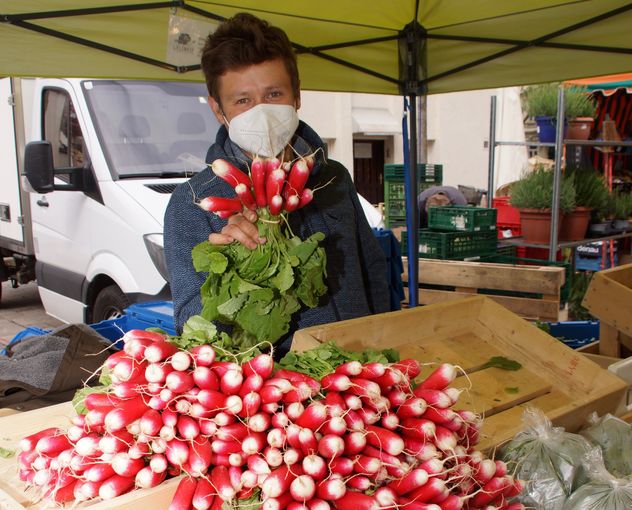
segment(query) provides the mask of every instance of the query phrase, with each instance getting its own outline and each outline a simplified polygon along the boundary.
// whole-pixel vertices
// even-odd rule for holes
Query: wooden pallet
[[[591,281],[583,300],[583,306],[589,310],[592,315],[600,320],[600,331],[599,354],[620,358],[623,354],[629,355],[632,351],[632,263],[595,273]]]
[[[524,318],[535,320],[557,321],[565,319],[565,312],[560,309],[560,293],[565,281],[565,270],[559,267],[473,262],[436,260],[419,260],[419,304],[430,304],[470,297],[484,289],[497,293],[488,297]],[[404,274],[402,276],[403,282],[408,282],[407,258],[403,257]],[[428,286],[440,286],[452,288],[449,290],[432,288]],[[529,297],[520,297],[509,293],[529,294]]]
[[[457,407],[481,413],[485,416],[479,448],[489,451],[513,437],[522,427],[522,417],[525,406],[539,407],[558,425],[572,431],[578,430],[590,412],[615,412],[624,397],[627,385],[619,378],[490,299],[481,295],[461,300],[420,307],[304,329],[295,333],[293,349],[303,350],[333,339],[340,346],[354,350],[391,347],[400,351],[402,357],[413,357],[426,364],[422,377],[440,362],[449,362],[461,366],[467,375],[457,378],[456,386],[470,389],[462,393]],[[504,356],[522,363],[522,368],[515,372],[482,366],[493,356]]]

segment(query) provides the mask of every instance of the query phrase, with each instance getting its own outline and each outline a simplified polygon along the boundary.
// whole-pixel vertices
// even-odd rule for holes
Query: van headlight
[[[151,234],[145,234],[143,237],[148,252],[153,263],[160,274],[169,283],[169,277],[164,252],[163,233],[153,233]]]

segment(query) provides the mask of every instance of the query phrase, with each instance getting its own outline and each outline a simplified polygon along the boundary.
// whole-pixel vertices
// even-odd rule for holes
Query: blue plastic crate
[[[126,326],[127,330],[138,329],[159,328],[169,334],[176,335],[174,322],[173,309],[173,301],[158,301],[153,302],[136,303],[132,305],[125,310],[125,316],[127,320]]]
[[[122,348],[122,342],[119,342],[122,338],[125,332],[129,330],[127,326],[127,316],[123,316],[116,319],[105,320],[95,324],[90,325],[93,329],[107,339],[114,343],[117,348]]]
[[[574,349],[579,348],[599,340],[599,321],[568,321],[564,322],[548,323],[550,335],[555,337],[561,340],[568,346]]]
[[[575,270],[594,271],[599,271],[603,269],[607,269],[611,267],[610,248],[609,243],[606,241],[606,258],[602,266],[603,251],[604,253],[603,247],[604,241],[599,241],[579,246],[575,249]],[[618,263],[618,255],[615,243],[613,253],[613,259],[615,267]]]

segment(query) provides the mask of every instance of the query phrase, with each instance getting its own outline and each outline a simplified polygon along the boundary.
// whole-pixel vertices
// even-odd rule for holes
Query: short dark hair
[[[209,94],[219,103],[219,78],[226,72],[271,60],[282,59],[290,77],[294,93],[298,96],[299,90],[299,81],[297,59],[288,36],[282,29],[272,26],[267,22],[247,13],[239,13],[221,23],[215,32],[209,34],[202,52],[201,67],[204,74]]]

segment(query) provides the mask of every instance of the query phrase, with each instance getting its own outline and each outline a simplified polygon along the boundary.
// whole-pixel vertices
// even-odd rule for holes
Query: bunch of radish
[[[267,158],[263,159],[257,156],[251,163],[250,175],[246,174],[224,159],[216,159],[211,165],[213,172],[233,187],[237,198],[206,197],[199,202],[200,207],[225,219],[241,211],[245,208],[253,210],[266,211],[271,216],[277,216],[283,212],[291,212],[308,204],[313,199],[313,191],[305,186],[314,164],[312,156],[301,157],[292,162],[283,163],[277,158]]]
[[[169,509],[224,509],[236,500],[258,498],[262,510],[370,510],[400,508],[409,510],[498,509],[517,510],[524,507],[509,500],[521,491],[520,483],[508,474],[504,463],[489,459],[474,449],[481,421],[473,412],[453,410],[460,391],[449,387],[458,374],[455,367],[444,363],[413,389],[411,381],[420,374],[420,364],[412,359],[391,364],[347,362],[319,381],[290,370],[275,370],[272,356],[263,353],[246,362],[218,361],[212,346],[204,345],[182,352],[158,333],[132,330],[124,335],[124,349],[106,360],[113,380],[108,392],[86,396],[87,412],[74,418],[69,430],[45,429],[20,441],[19,477],[58,503],[114,498],[135,488],[151,488],[171,477],[182,475]]]

